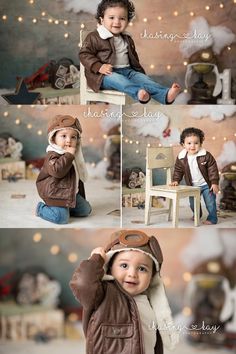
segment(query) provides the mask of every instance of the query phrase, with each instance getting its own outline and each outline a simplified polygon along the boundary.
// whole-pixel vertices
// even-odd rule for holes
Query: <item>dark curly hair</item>
[[[135,15],[135,9],[134,5],[131,1],[127,0],[103,0],[98,4],[97,11],[95,18],[97,19],[97,20],[100,25],[101,23],[101,19],[99,19],[104,17],[104,14],[107,8],[112,7],[122,7],[126,9],[127,9],[128,15],[128,22],[130,22]]]
[[[200,143],[201,144],[202,144],[205,138],[204,132],[197,128],[191,127],[183,130],[180,136],[180,144],[183,145],[186,137],[192,136],[196,136],[199,137]]]

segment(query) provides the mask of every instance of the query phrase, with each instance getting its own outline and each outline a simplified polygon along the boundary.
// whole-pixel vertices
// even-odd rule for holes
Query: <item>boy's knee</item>
[[[67,209],[65,208],[57,208],[55,211],[55,221],[53,221],[57,224],[67,224],[69,221],[69,213]]]

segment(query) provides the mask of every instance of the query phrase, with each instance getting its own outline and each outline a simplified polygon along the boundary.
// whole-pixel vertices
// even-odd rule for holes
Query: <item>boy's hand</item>
[[[112,74],[112,65],[110,64],[103,64],[99,70],[99,73],[106,75],[108,75]]]
[[[169,185],[172,186],[178,186],[178,182],[176,181],[171,182]]]
[[[105,251],[103,247],[99,247],[95,248],[91,253],[91,255],[90,258],[93,254],[97,254],[101,255],[101,256],[104,260],[106,263],[106,255]]]
[[[68,147],[70,146],[66,147],[63,149],[67,152],[72,153],[70,154],[75,155],[76,149],[76,147]]]
[[[211,189],[210,187],[210,192],[211,190],[214,194],[218,194],[219,190],[219,186],[216,184],[212,184]]]

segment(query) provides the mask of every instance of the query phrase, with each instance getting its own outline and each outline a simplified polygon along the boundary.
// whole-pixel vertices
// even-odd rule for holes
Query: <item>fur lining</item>
[[[178,158],[180,159],[184,159],[187,153],[187,151],[188,150],[184,149],[178,154]],[[205,156],[207,152],[204,148],[203,148],[199,150],[197,154],[197,158],[199,156]]]
[[[111,250],[106,253],[107,259],[106,264],[104,266],[105,273],[107,270],[107,266],[110,260],[114,254],[123,251],[138,251],[143,253],[150,257],[153,261],[155,264],[157,273],[160,269],[160,266],[156,259],[151,254],[144,251],[140,249],[133,247],[126,247],[121,249]]]
[[[163,283],[158,273],[153,277],[152,282],[147,291],[148,298],[153,309],[156,317],[158,329],[162,338],[163,344],[166,348],[170,350],[174,349],[176,345],[179,341],[179,332],[175,329],[174,324],[169,305],[166,295]]]
[[[98,26],[97,30],[99,34],[100,38],[105,39],[112,38],[113,36],[113,34],[107,29],[103,25],[99,25],[101,26]],[[125,32],[122,32],[122,34],[125,34],[130,36],[131,37],[130,33],[126,32],[128,31],[123,31]]]

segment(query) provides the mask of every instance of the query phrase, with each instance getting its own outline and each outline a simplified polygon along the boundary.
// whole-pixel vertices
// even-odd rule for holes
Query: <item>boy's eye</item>
[[[141,266],[140,265],[139,270],[142,272],[147,272],[147,269],[145,267]]]
[[[121,263],[123,264],[120,264],[120,267],[125,269],[129,266],[125,263]]]

